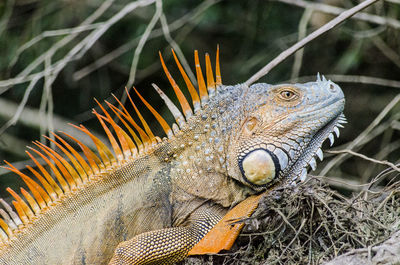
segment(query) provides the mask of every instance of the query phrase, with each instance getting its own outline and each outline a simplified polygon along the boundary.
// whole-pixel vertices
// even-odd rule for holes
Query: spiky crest
[[[134,161],[137,157],[150,154],[153,147],[161,142],[160,138],[154,135],[149,126],[134,103],[127,90],[129,100],[143,127],[138,125],[121,102],[113,95],[120,108],[109,103],[105,102],[125,128],[121,128],[113,119],[108,111],[95,99],[103,114],[93,111],[107,135],[111,149],[84,126],[71,125],[90,137],[97,149],[97,154],[79,140],[65,132],[61,132],[66,138],[78,145],[84,155],[82,155],[63,138],[53,132],[54,139],[45,136],[49,141],[55,144],[58,150],[54,150],[38,141],[32,142],[37,148],[27,147],[31,150],[26,152],[39,169],[39,172],[27,164],[26,168],[38,180],[35,180],[15,167],[11,163],[4,161],[7,166],[1,166],[20,176],[30,191],[21,188],[20,195],[10,188],[6,188],[13,198],[12,207],[1,198],[0,202],[4,209],[0,209],[0,248],[8,243],[12,238],[29,224],[34,222],[43,212],[59,204],[66,194],[72,197],[77,190],[82,189],[92,181],[100,177],[106,177],[106,173],[115,169],[125,163]],[[215,72],[216,76],[214,76],[209,55],[205,54],[207,86],[203,76],[197,50],[194,53],[198,87],[198,92],[191,82],[173,50],[172,54],[190,94],[195,114],[199,111],[202,105],[206,104],[208,97],[214,95],[217,86],[222,85],[219,60],[219,47],[217,47]],[[160,52],[160,60],[164,71],[178,99],[184,115],[181,112],[159,87],[154,84],[153,85],[175,118],[178,125],[182,127],[193,114],[190,104],[168,70]],[[133,88],[138,97],[150,111],[163,129],[168,138],[172,139],[179,130],[175,123],[171,128],[161,115],[143,98],[136,88]],[[38,155],[49,168],[49,172],[31,153]],[[113,132],[107,127],[111,125]]]

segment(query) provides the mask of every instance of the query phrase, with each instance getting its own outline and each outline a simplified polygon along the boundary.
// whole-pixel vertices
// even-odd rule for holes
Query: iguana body
[[[81,130],[92,137],[98,149],[97,156],[76,139],[71,140],[80,146],[87,162],[57,135],[59,153],[69,158],[69,163],[50,149],[38,144],[36,149],[41,152],[29,151],[49,158],[50,169],[30,170],[39,179],[35,181],[9,165],[10,169],[23,177],[35,198],[30,199],[26,192],[22,192],[29,204],[25,204],[19,196],[11,191],[17,202],[13,204],[19,215],[13,217],[11,208],[1,213],[3,217],[0,221],[0,264],[109,264],[173,263],[184,258],[192,247],[235,205],[271,186],[305,176],[305,165],[314,166],[314,154],[320,155],[320,146],[341,121],[344,102],[343,94],[338,86],[326,80],[303,84],[272,86],[267,84],[223,86],[220,80],[218,57],[215,83],[208,54],[206,58],[207,86],[203,80],[196,52],[196,65],[199,87],[199,96],[177,61],[191,95],[194,113],[162,62],[165,70],[178,97],[185,117],[178,110],[160,91],[178,123],[171,129],[162,118],[156,117],[169,137],[162,140],[154,136],[144,121],[142,129],[133,121],[127,110],[117,111],[115,106],[108,105],[123,123],[119,127],[105,109],[102,115],[95,112],[109,138],[113,152],[109,149],[82,126]],[[56,181],[50,176],[47,172],[53,172]],[[107,129],[111,125],[115,133]]]

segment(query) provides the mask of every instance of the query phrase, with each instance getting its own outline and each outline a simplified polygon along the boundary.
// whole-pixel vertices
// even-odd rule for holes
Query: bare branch
[[[49,37],[53,37],[65,35],[71,35],[82,32],[95,29],[101,26],[102,26],[103,23],[93,23],[95,24],[81,25],[80,25],[76,27],[64,29],[53,30],[45,31],[31,39],[20,47],[18,49],[10,65],[14,65],[18,59],[19,57],[23,52],[42,40]]]
[[[149,36],[160,17],[161,16],[162,8],[162,1],[158,0],[156,2],[156,10],[153,17],[152,18],[141,37],[140,38],[139,42],[135,50],[131,65],[129,78],[127,83],[126,86],[129,90],[131,86],[132,86],[135,80],[136,73],[137,67],[139,60],[140,55],[143,48],[148,39]],[[126,98],[126,94],[124,94],[123,97],[122,102],[125,102]]]
[[[171,36],[170,34],[170,30],[164,12],[161,16],[160,21],[162,25],[162,28],[165,39],[167,40],[170,45],[175,51],[186,72],[191,80],[192,83],[196,85],[197,84],[197,80],[194,75],[183,53],[178,45],[175,41]]]
[[[256,81],[267,74],[272,69],[305,45],[338,25],[358,12],[364,9],[372,4],[376,3],[378,0],[366,0],[354,7],[341,13],[341,14],[315,31],[310,34],[305,38],[295,44],[288,49],[282,52],[274,59],[255,74],[246,81],[245,85],[249,86]]]
[[[80,133],[80,132],[67,124],[74,123],[71,121],[56,115],[54,115],[53,118],[54,130],[61,130],[75,137],[79,137],[80,140],[86,145],[93,149],[97,149],[96,148],[91,139],[84,134]],[[25,126],[39,130],[41,125],[45,130],[49,130],[47,124],[42,124],[41,119],[39,119],[39,110],[31,108],[25,106],[22,110],[20,114],[19,123]],[[18,105],[12,102],[5,99],[0,98],[0,117],[3,117],[5,119],[11,119],[19,109]],[[108,142],[103,136],[93,132],[102,142],[106,143]]]
[[[333,74],[329,74],[324,76],[336,82],[341,83],[339,82],[348,83],[354,83],[369,84],[387,87],[398,88],[400,88],[400,81],[380,78],[378,77],[367,76],[357,75],[343,75]],[[305,81],[315,80],[315,76],[305,76],[298,78],[295,80],[288,80],[285,82],[295,82],[293,81],[302,82],[307,82]]]
[[[26,155],[25,152],[25,148],[29,143],[10,134],[5,133],[0,136],[0,149],[4,150],[8,152],[22,157]],[[1,162],[3,159],[0,160]]]
[[[301,7],[318,11],[329,14],[338,15],[347,10],[345,9],[334,6],[321,3],[315,3],[307,1],[299,0],[275,0],[277,1]],[[380,25],[387,26],[397,29],[400,29],[400,21],[392,18],[389,18],[363,12],[361,12],[356,14],[351,18],[355,19]]]
[[[395,105],[400,101],[400,94],[398,94],[381,112],[367,128],[355,139],[347,145],[346,149],[350,150],[359,145],[368,135],[382,120],[390,110],[392,110]],[[343,154],[336,157],[330,161],[329,162],[322,170],[320,174],[322,175],[326,175],[329,170],[338,163],[342,162],[347,156],[348,158],[348,154]]]
[[[8,2],[7,0],[4,9],[3,16],[0,20],[0,37],[6,27],[10,17],[11,17],[14,4],[14,1],[16,0],[9,0]]]
[[[74,33],[65,37],[52,46],[47,52],[39,56],[14,78],[7,80],[0,81],[0,86],[6,87],[0,90],[0,94],[1,94],[8,90],[9,86],[11,86],[19,83],[23,83],[29,81],[33,82],[33,80],[39,79],[48,73],[41,72],[34,74],[30,74],[33,70],[37,68],[48,56],[52,56],[61,48],[77,37],[78,33]],[[82,22],[80,26],[83,26],[91,24],[107,10],[108,8],[115,0],[108,0],[101,5],[95,12]],[[55,67],[52,67],[48,70],[53,71]]]
[[[348,149],[344,149],[346,150],[330,150],[326,151],[327,153],[338,154],[350,154],[354,156],[356,156],[368,161],[379,164],[385,165],[390,167],[394,170],[400,173],[400,168],[395,165],[392,163],[385,160],[380,160],[374,159],[359,153],[353,151]]]
[[[92,63],[75,72],[73,75],[73,79],[76,81],[80,80],[94,71],[116,59],[136,46],[140,39],[140,36],[122,45],[116,49],[109,53],[101,57]],[[191,12],[180,18],[171,23],[169,27],[170,32],[174,31],[189,23],[190,22],[194,21],[210,7],[220,1],[218,0],[209,0],[203,2]],[[152,31],[148,39],[150,40],[163,35],[163,32],[161,28],[159,28]]]
[[[37,82],[39,78],[36,78],[35,80],[34,78],[25,91],[23,98],[20,103],[14,114],[10,120],[3,125],[0,129],[0,136],[11,126],[15,125],[19,118],[28,100],[30,94]]]
[[[310,20],[313,13],[314,12],[310,9],[306,8],[300,20],[298,33],[298,42],[306,36],[307,29],[307,26]],[[296,79],[299,75],[303,57],[304,52],[304,48],[301,48],[300,50],[295,53],[295,60],[292,69],[291,79]]]

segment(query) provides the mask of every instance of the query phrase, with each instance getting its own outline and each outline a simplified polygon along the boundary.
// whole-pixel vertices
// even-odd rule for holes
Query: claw
[[[336,127],[334,127],[334,131],[337,137],[338,139],[340,135],[339,129]]]
[[[307,176],[307,172],[306,168],[303,168],[301,173],[300,176],[300,181],[304,182]]]
[[[315,158],[311,158],[310,162],[309,160],[309,165],[310,165],[313,171],[315,171],[317,164],[316,166],[316,162]]]
[[[334,143],[334,136],[331,132],[328,137],[329,137],[330,143],[330,145],[331,147]]]
[[[316,153],[316,154],[320,160],[321,161],[322,161],[324,157],[323,158],[323,153],[321,149],[322,148],[318,148],[317,152]]]

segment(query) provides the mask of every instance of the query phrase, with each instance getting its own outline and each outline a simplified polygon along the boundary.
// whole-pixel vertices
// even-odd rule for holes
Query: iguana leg
[[[122,242],[118,245],[110,262],[109,265],[144,264],[173,264],[185,258],[188,252],[222,217],[216,212],[203,210],[194,214],[191,225],[184,227],[175,227],[151,231],[137,235],[130,240]]]
[[[230,225],[235,219],[239,219],[245,217],[249,217],[254,211],[257,208],[259,201],[264,194],[261,194],[256,196],[252,196],[243,201],[237,205],[224,216],[202,239],[189,251],[188,255],[216,254],[222,250],[229,250],[232,246],[239,234],[245,223],[234,224],[236,225]]]
[[[258,206],[259,199],[263,196],[262,195],[252,196],[237,205],[222,218],[213,211],[200,211],[194,215],[192,225],[185,227],[175,227],[152,231],[140,234],[129,240],[119,244],[109,265],[135,264],[172,264],[177,262],[189,255],[211,254],[216,253],[222,250],[229,250],[239,234],[244,225],[243,223],[231,225],[232,220],[250,216]]]

